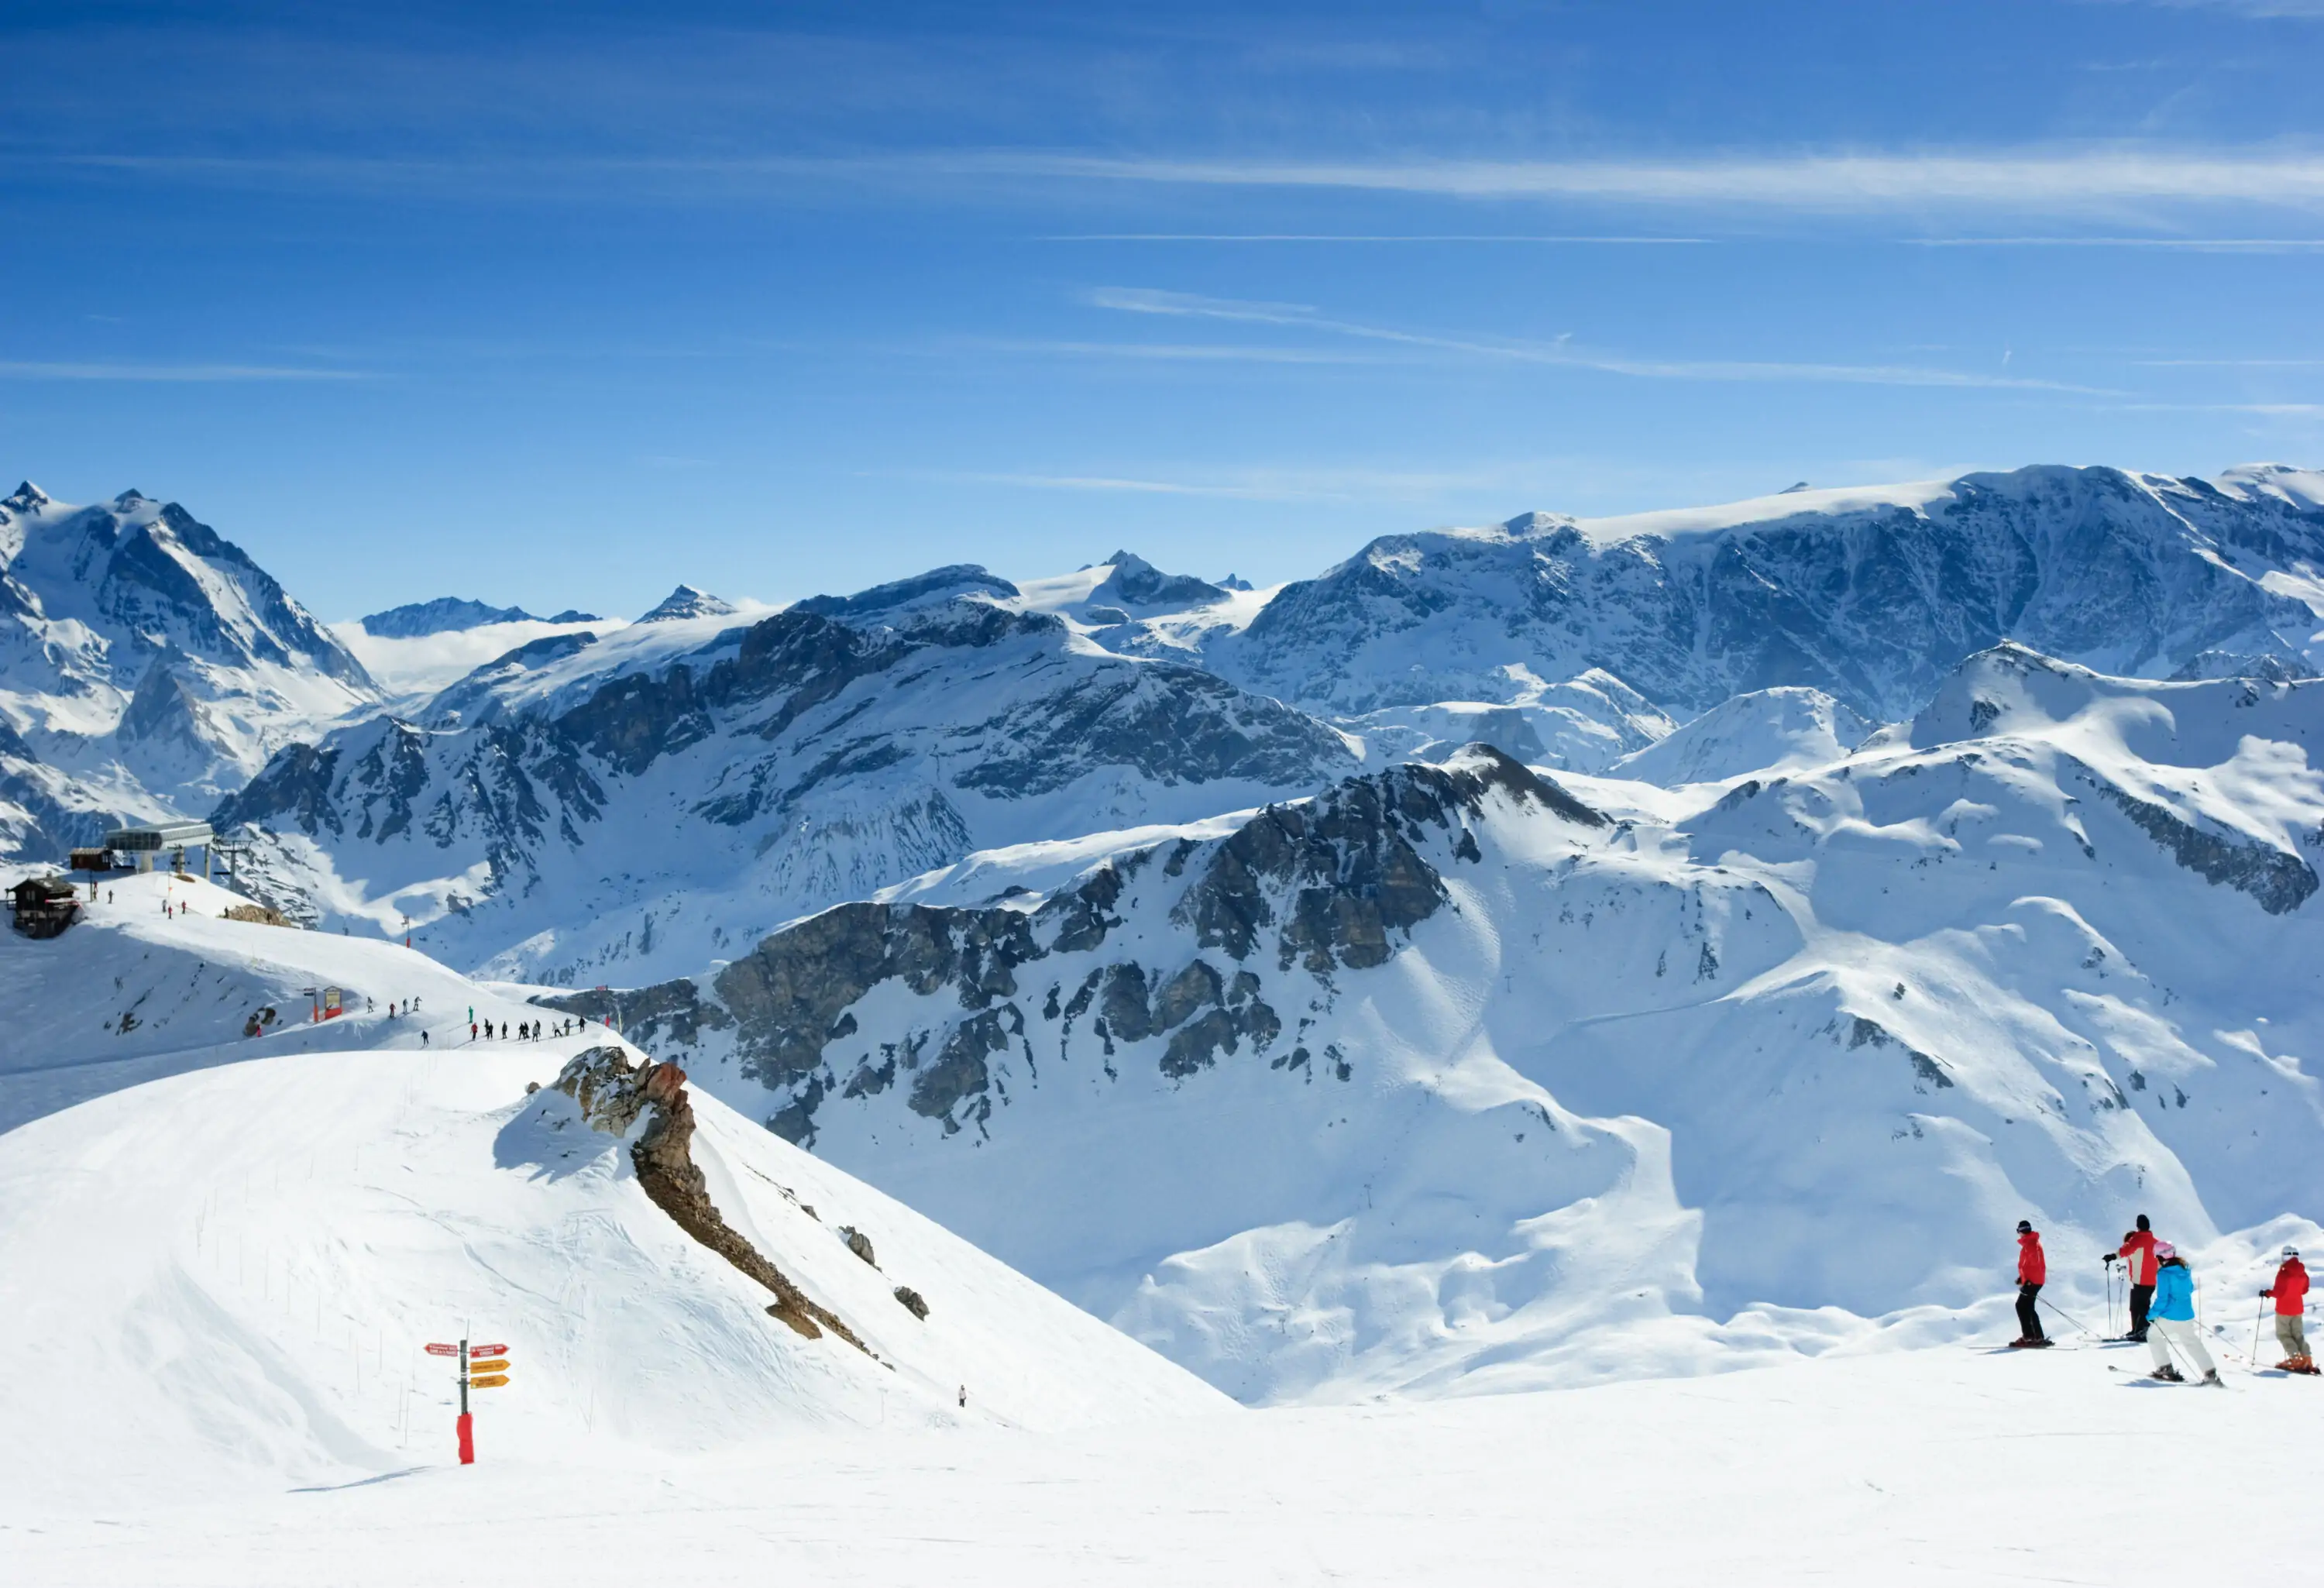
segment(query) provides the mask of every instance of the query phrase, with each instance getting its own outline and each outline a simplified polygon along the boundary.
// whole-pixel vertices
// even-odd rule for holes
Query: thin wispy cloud
[[[2205,237],[2119,235],[2088,236],[2060,235],[1920,237],[1900,239],[1910,245],[1932,248],[2122,248],[2227,254],[2294,254],[2324,252],[2324,238]]]
[[[2216,10],[2258,18],[2324,18],[2324,0],[2141,0],[2142,3],[2171,9]]]
[[[1959,205],[2087,211],[2154,202],[2227,203],[2305,210],[2324,209],[2324,154],[2206,152],[2139,148],[2084,151],[1813,155],[1781,158],[1720,157],[1682,162],[1437,160],[1377,162],[1114,157],[996,153],[956,156],[960,171],[1190,186],[1342,189],[1465,198],[1592,199],[1629,203],[1849,211]]]
[[[0,360],[0,379],[23,380],[181,383],[263,382],[346,382],[371,378],[366,372],[230,364],[169,364]]]
[[[944,345],[947,350],[1045,355],[1194,363],[1246,363],[1335,365],[1374,365],[1388,361],[1383,354],[1330,348],[1306,348],[1264,345],[1130,342],[1021,338],[969,338]]]
[[[1337,244],[1364,245],[1374,244],[1589,245],[1684,245],[1707,244],[1712,239],[1691,236],[1593,235],[1415,234],[1114,233],[1086,233],[1044,235],[1036,241],[1065,243]]]
[[[1204,319],[1289,328],[1483,359],[1582,369],[1638,378],[1718,382],[1801,382],[1941,388],[2020,390],[2105,396],[2122,395],[2107,389],[2033,378],[1911,365],[1834,364],[1816,362],[1646,359],[1594,351],[1566,341],[1491,341],[1440,336],[1329,318],[1305,305],[1217,299],[1150,289],[1100,288],[1087,293],[1087,301],[1099,308],[1141,315]]]
[[[544,198],[746,199],[803,181],[944,183],[950,197],[975,181],[1343,190],[1471,199],[1587,201],[1618,205],[1852,214],[1961,208],[2111,215],[2133,207],[2231,205],[2306,213],[2324,212],[2324,152],[2115,146],[1761,156],[1723,153],[1667,161],[1415,158],[1383,160],[1248,156],[1107,155],[1019,149],[894,151],[828,156],[771,152],[706,156],[642,153],[521,158],[353,158],[298,154],[260,157],[23,150],[0,152],[0,165],[206,182],[407,193],[525,195]]]
[[[2116,405],[2116,411],[2140,412],[2236,413],[2269,417],[2292,418],[2324,417],[2324,403],[2308,402],[2143,402]]]
[[[1462,471],[1406,471],[1352,466],[1231,471],[1206,478],[1171,477],[1028,471],[914,471],[916,477],[956,484],[1048,491],[1277,502],[1360,502],[1388,496],[1420,499],[1456,491],[1522,489],[1538,470],[1496,468]]]
[[[1048,490],[1220,498],[1243,500],[1291,500],[1308,494],[1258,485],[1205,484],[1124,477],[982,472],[945,476],[955,482]]]

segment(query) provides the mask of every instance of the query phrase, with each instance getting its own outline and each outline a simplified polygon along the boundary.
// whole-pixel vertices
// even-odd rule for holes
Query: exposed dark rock
[[[925,1321],[929,1315],[929,1308],[926,1301],[918,1291],[908,1286],[897,1286],[893,1292],[895,1298],[917,1317]]]
[[[875,1097],[910,1070],[908,1107],[954,1133],[1007,1100],[995,1084],[993,1061],[1023,1045],[1029,1076],[1036,1047],[1019,993],[1042,992],[1037,1017],[1067,1061],[1082,1020],[1110,1061],[1122,1046],[1167,1037],[1157,1063],[1166,1076],[1183,1079],[1242,1051],[1268,1052],[1284,1029],[1256,970],[1203,956],[1159,971],[1126,958],[1035,980],[1019,971],[1048,956],[1102,953],[1128,887],[1160,851],[1136,851],[1100,865],[1033,909],[861,903],[841,906],[778,933],[720,974],[716,994],[735,1017],[744,1071],[789,1098],[772,1122],[791,1140],[810,1143],[830,1047],[853,1038],[846,1011],[874,987],[893,979],[933,1002],[927,1020],[874,1066],[869,1055],[846,1055],[844,1096]],[[1481,857],[1471,826],[1492,799],[1535,806],[1584,828],[1603,828],[1607,819],[1497,750],[1473,746],[1443,767],[1407,766],[1342,783],[1310,803],[1270,808],[1221,841],[1167,846],[1169,859],[1147,875],[1178,889],[1170,917],[1233,960],[1250,959],[1271,932],[1276,970],[1299,965],[1315,976],[1383,964],[1401,937],[1449,897],[1421,845]],[[1344,1080],[1351,1071],[1335,1051],[1330,1067]]]
[[[2216,885],[2224,884],[2251,896],[2268,914],[2289,914],[2317,891],[2319,881],[2312,868],[2298,855],[2246,837],[2228,837],[2198,829],[2159,805],[2136,799],[2111,782],[2091,775],[2084,779],[2162,847],[2181,865]]]
[[[1015,993],[1014,968],[1039,956],[1027,916],[1009,909],[977,910],[866,902],[839,906],[761,942],[758,947],[721,972],[715,983],[719,998],[739,1022],[746,1072],[777,1086],[818,1068],[828,1034],[843,1011],[870,989],[890,979],[900,979],[916,993],[956,987],[963,1008],[978,1009]]]
[[[948,1035],[935,1064],[917,1075],[908,1102],[912,1112],[943,1121],[948,1135],[960,1128],[953,1111],[964,1099],[984,1095],[990,1084],[987,1057],[1008,1050],[1012,1033],[1006,1017],[1018,1015],[1013,1003],[985,1011],[956,1025]],[[1016,1029],[1022,1029],[1021,1016],[1016,1021]]]
[[[1877,1022],[1859,1016],[1852,1017],[1848,1035],[1848,1045],[1851,1049],[1869,1045],[1878,1048],[1895,1046],[1903,1048],[1917,1078],[1940,1089],[1951,1087],[1955,1084],[1938,1061],[1930,1056],[1909,1047]]]
[[[868,1236],[851,1226],[842,1226],[837,1232],[851,1252],[868,1265],[878,1268],[873,1245]]]
[[[538,1006],[576,1015],[595,1025],[618,1020],[624,1035],[642,1048],[665,1042],[687,1048],[697,1044],[703,1032],[723,1030],[734,1026],[733,1017],[715,1002],[703,998],[692,979],[681,978],[637,989],[586,990],[565,994],[534,996],[530,1002]]]
[[[633,1066],[619,1048],[596,1048],[576,1056],[564,1067],[554,1085],[576,1101],[590,1127],[618,1136],[627,1134],[641,1115],[649,1121],[630,1149],[641,1190],[690,1235],[777,1297],[768,1312],[806,1338],[816,1338],[826,1329],[869,1354],[868,1348],[839,1317],[807,1297],[727,1223],[707,1196],[706,1178],[690,1158],[690,1142],[696,1125],[683,1071],[669,1063]]]

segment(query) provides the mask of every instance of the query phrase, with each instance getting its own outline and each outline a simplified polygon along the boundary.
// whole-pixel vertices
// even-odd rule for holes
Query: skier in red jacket
[[[2283,1371],[2304,1373],[2317,1373],[2304,1337],[2304,1309],[2310,1280],[2296,1248],[2287,1246],[2282,1249],[2282,1261],[2271,1287],[2260,1292],[2261,1296],[2275,1299],[2276,1331],[2287,1359],[2277,1365]]]
[[[2117,1255],[2125,1261],[2129,1286],[2130,1326],[2125,1338],[2144,1343],[2148,1334],[2148,1315],[2156,1279],[2156,1237],[2152,1231],[2147,1214],[2137,1214],[2135,1230],[2126,1233]]]
[[[2019,1289],[2016,1309],[2021,1325],[2021,1336],[2011,1343],[2014,1348],[2043,1348],[2051,1344],[2043,1332],[2037,1310],[2037,1296],[2046,1279],[2046,1263],[2039,1235],[2027,1220],[2020,1220],[2017,1228],[2020,1249],[2017,1269]]]

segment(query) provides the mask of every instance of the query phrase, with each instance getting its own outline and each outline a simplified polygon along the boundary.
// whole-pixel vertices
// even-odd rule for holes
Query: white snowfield
[[[0,1577],[42,1588],[302,1588],[339,1585],[789,1582],[924,1588],[1197,1588],[1258,1583],[1425,1588],[1551,1583],[1590,1588],[1703,1583],[1731,1588],[1795,1588],[1804,1581],[1914,1588],[2034,1582],[2108,1588],[2153,1581],[2170,1561],[2192,1556],[2210,1582],[2287,1583],[2310,1580],[2319,1383],[2230,1372],[2227,1390],[2153,1386],[2107,1368],[2144,1366],[2143,1351],[1985,1354],[1954,1349],[1808,1363],[1750,1373],[1461,1400],[1185,1417],[1053,1434],[1001,1428],[869,1432],[605,1461],[595,1445],[521,1454],[537,1405],[521,1387],[482,1397],[479,1465],[450,1465],[446,1411],[378,1479],[332,1485],[226,1484],[182,1469],[141,1482],[106,1473],[0,1498]],[[101,1400],[64,1426],[73,1445],[112,1404]],[[518,1386],[540,1380],[521,1343],[513,1343]]]

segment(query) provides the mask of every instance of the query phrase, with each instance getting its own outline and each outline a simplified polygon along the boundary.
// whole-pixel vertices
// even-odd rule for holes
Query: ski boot
[[[2223,1387],[2223,1381],[2218,1371],[2214,1368],[2206,1371],[2200,1382],[2202,1386]]]
[[[2177,1383],[2184,1382],[2184,1377],[2174,1365],[2165,1364],[2153,1370],[2148,1376],[2153,1379],[2167,1382]]]
[[[2306,1375],[2317,1375],[2319,1371],[2310,1356],[2302,1355],[2286,1361],[2282,1365],[2285,1371]]]

